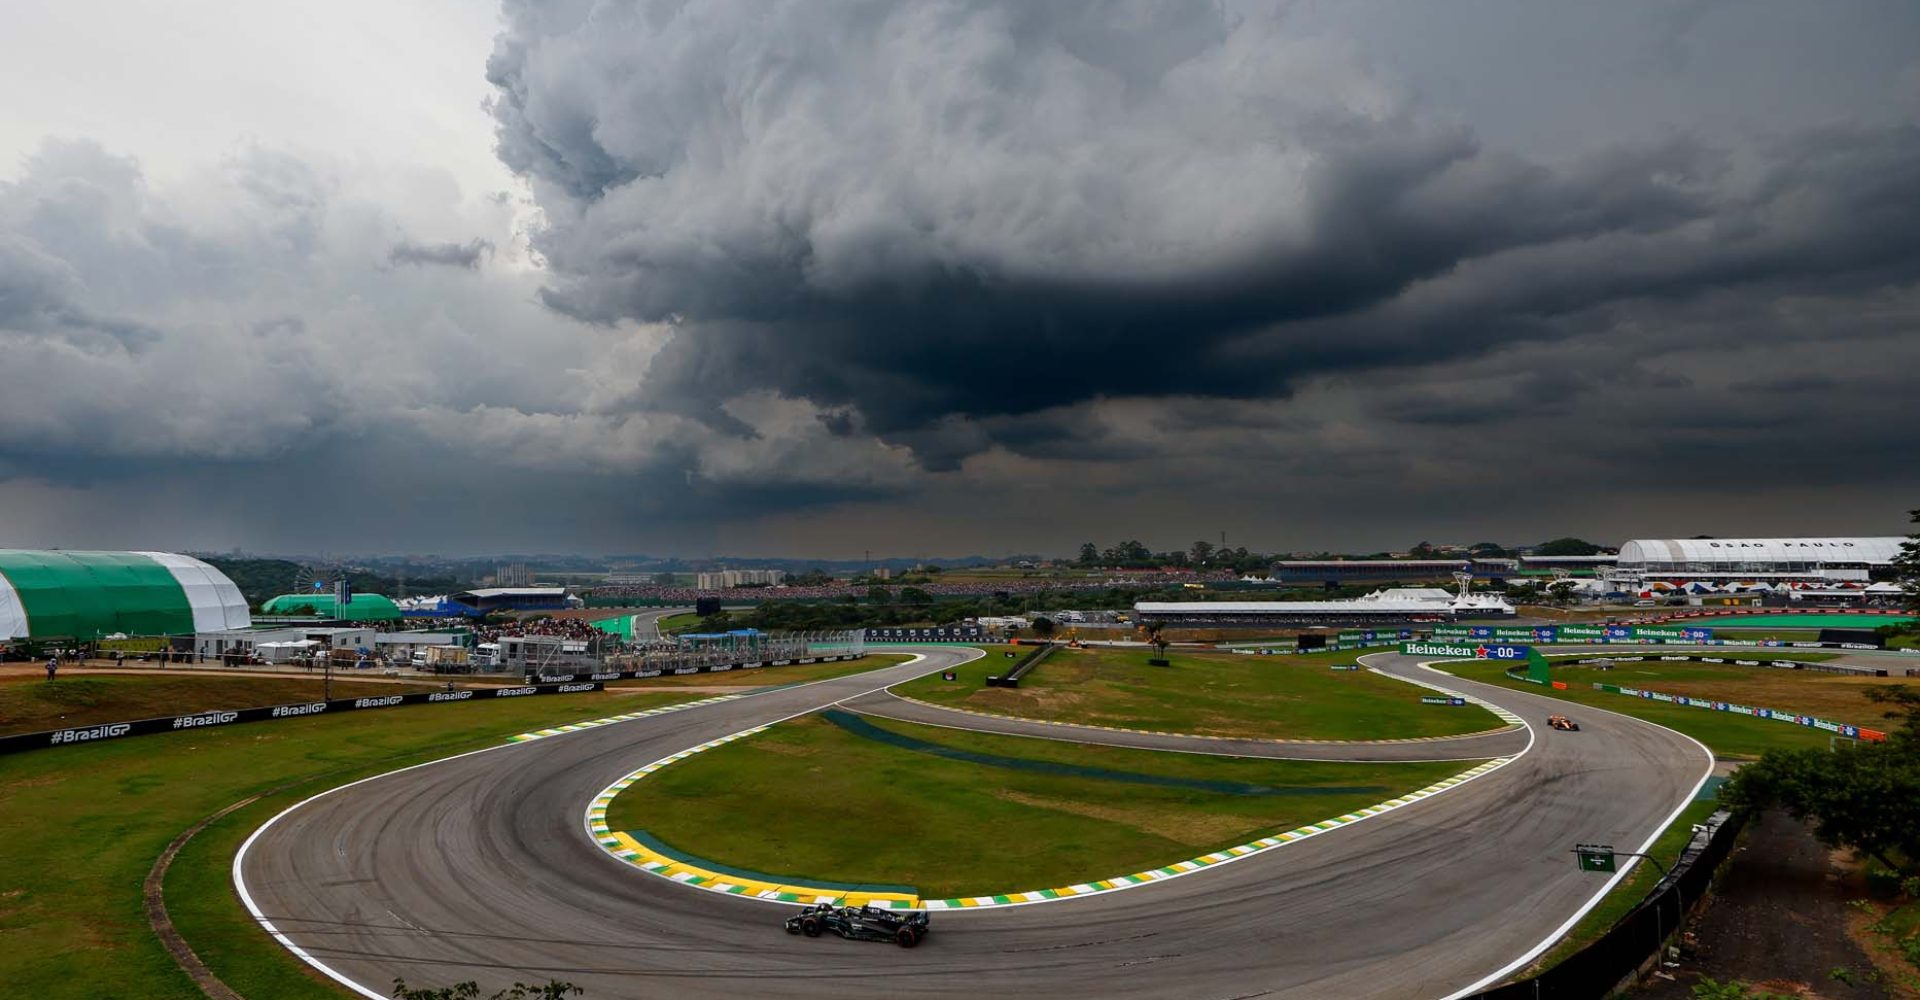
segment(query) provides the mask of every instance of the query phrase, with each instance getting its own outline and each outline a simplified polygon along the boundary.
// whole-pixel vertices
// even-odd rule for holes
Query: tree
[[[1170,643],[1163,637],[1163,624],[1156,622],[1145,626],[1149,643],[1154,647],[1159,657],[1164,658]]]
[[[1920,531],[1916,531],[1902,546],[1900,553],[1893,561],[1893,571],[1903,587],[1906,609],[1920,615]],[[1920,509],[1910,511],[1911,523],[1920,524]]]
[[[1588,556],[1600,553],[1601,547],[1593,543],[1574,537],[1563,537],[1540,544],[1534,548],[1533,554],[1537,556]]]
[[[1409,552],[1410,559],[1430,559],[1435,557],[1437,552],[1429,542],[1423,540],[1414,546]]]
[[[1077,563],[1082,568],[1093,568],[1100,565],[1100,552],[1093,542],[1085,542],[1080,547]]]
[[[1723,802],[1750,811],[1779,806],[1798,819],[1813,819],[1817,838],[1831,847],[1853,848],[1874,858],[1892,870],[1920,859],[1920,693],[1897,686],[1867,688],[1864,692],[1874,702],[1893,706],[1884,716],[1900,724],[1885,742],[1863,742],[1848,749],[1768,750],[1760,760],[1736,771],[1720,794]]]
[[[1489,558],[1504,558],[1509,556],[1508,550],[1494,542],[1482,541],[1469,546],[1469,554],[1476,557]]]
[[[1042,616],[1036,616],[1031,621],[1031,628],[1034,634],[1042,639],[1051,637],[1056,629],[1056,624],[1052,619]]]
[[[1189,559],[1192,564],[1197,567],[1207,564],[1214,554],[1214,545],[1204,540],[1198,540],[1193,543],[1189,551]]]
[[[1548,592],[1552,600],[1557,603],[1565,603],[1571,600],[1577,586],[1573,580],[1561,580],[1553,583],[1548,587]]]
[[[869,601],[876,604],[892,603],[893,595],[887,588],[876,585],[869,587],[866,596]]]
[[[908,586],[901,589],[899,596],[902,602],[911,605],[932,605],[935,601],[934,597],[927,591],[919,587]]]

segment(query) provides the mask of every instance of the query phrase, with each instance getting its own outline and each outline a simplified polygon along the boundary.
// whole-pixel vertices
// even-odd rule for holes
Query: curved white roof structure
[[[1620,549],[1618,563],[1621,568],[1659,567],[1710,572],[1719,569],[1796,569],[1818,564],[1885,566],[1897,556],[1906,538],[1896,537],[1832,537],[1732,539],[1644,539],[1628,541]]]
[[[61,638],[88,641],[110,634],[171,635],[249,627],[248,606],[237,587],[215,567],[189,556],[160,552],[29,550],[0,549],[0,640],[24,638]]]

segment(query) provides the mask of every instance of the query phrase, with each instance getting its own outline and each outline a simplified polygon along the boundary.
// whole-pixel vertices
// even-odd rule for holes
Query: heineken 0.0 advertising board
[[[1556,626],[1557,638],[1563,641],[1597,640],[1607,638],[1605,628],[1598,626],[1567,624]]]
[[[1463,638],[1471,635],[1472,630],[1469,626],[1438,625],[1431,629],[1431,634],[1437,637],[1456,637]]]
[[[1689,638],[1685,629],[1678,627],[1638,626],[1631,629],[1632,638],[1636,640],[1683,641]]]

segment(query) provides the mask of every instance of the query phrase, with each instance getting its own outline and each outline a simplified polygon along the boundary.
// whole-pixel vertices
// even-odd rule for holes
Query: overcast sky
[[[1270,550],[1683,535],[1904,533],[1920,478],[1920,4],[1888,2],[1305,2],[413,0],[319,4],[28,2],[11,6],[0,50],[0,545],[354,553],[551,551],[820,556],[1071,551],[1083,540],[1181,546],[1200,536]]]

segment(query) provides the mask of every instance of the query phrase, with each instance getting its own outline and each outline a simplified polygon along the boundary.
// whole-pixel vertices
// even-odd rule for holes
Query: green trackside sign
[[[1556,626],[1557,637],[1563,640],[1599,640],[1607,638],[1605,628],[1598,626],[1563,624]]]
[[[1611,873],[1617,871],[1615,853],[1611,845],[1599,845],[1584,844],[1576,846],[1575,851],[1581,871]]]
[[[1528,679],[1541,684],[1550,683],[1549,663],[1533,646],[1496,642],[1468,644],[1427,641],[1402,643],[1399,650],[1403,655],[1444,657],[1504,661],[1526,661],[1528,665]]]
[[[1493,631],[1492,638],[1505,641],[1515,641],[1530,642],[1538,638],[1535,629],[1531,627],[1495,627]]]
[[[1431,630],[1431,634],[1436,637],[1451,637],[1464,638],[1472,635],[1470,626],[1436,625]]]

